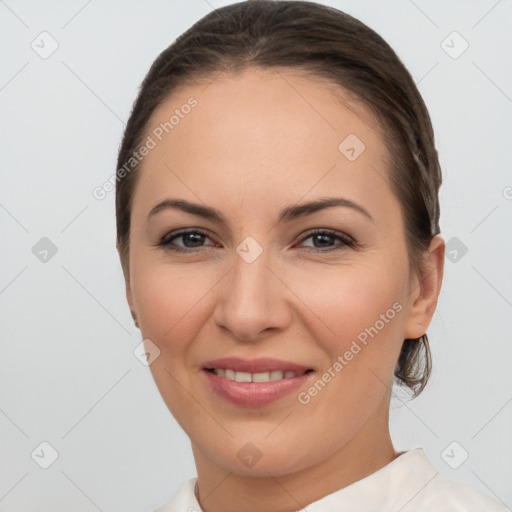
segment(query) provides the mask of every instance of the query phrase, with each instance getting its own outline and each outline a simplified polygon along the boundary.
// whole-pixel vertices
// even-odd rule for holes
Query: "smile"
[[[206,378],[206,383],[214,395],[233,405],[252,408],[267,406],[285,397],[290,397],[302,386],[306,385],[310,378],[315,373],[313,369],[297,363],[268,358],[264,358],[248,360],[236,357],[228,357],[207,362],[202,367],[202,373]]]
[[[230,369],[218,369],[216,368],[209,371],[220,377],[241,383],[252,383],[250,382],[261,383],[275,381],[297,377],[303,375],[312,370],[307,370],[300,372],[276,370],[253,373],[241,371],[237,371]]]

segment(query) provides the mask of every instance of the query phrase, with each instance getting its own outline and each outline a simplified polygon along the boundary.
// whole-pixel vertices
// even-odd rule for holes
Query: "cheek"
[[[215,280],[209,278],[208,273],[203,272],[199,274],[191,269],[182,268],[179,272],[174,268],[163,265],[145,265],[141,264],[139,268],[133,270],[132,290],[141,330],[144,337],[154,340],[163,351],[180,350],[193,338],[196,330],[200,328],[204,320],[204,313],[210,291],[215,286]]]
[[[330,334],[326,338],[331,346],[337,350],[344,347],[346,343],[359,337],[363,342],[368,330],[375,334],[375,328],[381,333],[400,330],[404,296],[406,288],[407,277],[390,265],[379,267],[372,264],[358,265],[316,271],[314,276],[304,272],[295,278],[295,284],[290,285],[296,290],[299,297],[304,297],[304,303],[315,316],[317,327]]]
[[[303,389],[299,399],[304,408],[303,413],[311,422],[311,434],[316,429],[323,429],[325,435],[321,442],[326,450],[333,449],[334,445],[345,442],[360,429],[365,420],[384,403],[391,386],[395,367],[401,348],[405,313],[404,301],[407,278],[399,269],[404,267],[389,265],[356,266],[327,271],[325,275],[317,273],[314,284],[312,280],[297,281],[298,295],[307,298],[307,307],[317,315],[308,325],[309,332],[326,357],[317,379],[310,388]],[[330,419],[327,428],[326,417]]]
[[[364,265],[348,265],[342,268],[328,268],[316,273],[315,278],[309,278],[306,271],[296,283],[297,295],[303,298],[309,310],[316,314],[306,316],[311,319],[307,326],[311,337],[326,356],[322,370],[331,374],[325,376],[330,390],[320,402],[341,404],[346,402],[347,410],[355,404],[351,401],[369,404],[380,394],[387,391],[387,386],[391,385],[395,367],[401,348],[406,315],[404,300],[407,287],[407,276],[399,269],[408,267],[383,262],[379,265],[369,262]],[[350,397],[345,395],[346,389],[351,389]],[[330,376],[335,375],[332,385]]]
[[[161,352],[149,367],[162,397],[168,408],[185,431],[189,432],[189,426],[195,422],[191,418],[202,417],[203,412],[190,397],[186,390],[193,389],[195,367],[188,364],[190,348],[208,317],[208,309],[211,305],[210,292],[220,277],[213,276],[203,271],[199,274],[190,267],[178,270],[172,266],[147,260],[139,255],[136,266],[132,270],[132,291],[142,337],[151,340]]]

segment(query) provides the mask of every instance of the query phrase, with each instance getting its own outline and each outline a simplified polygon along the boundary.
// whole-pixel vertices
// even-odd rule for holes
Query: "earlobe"
[[[417,286],[419,290],[410,292],[416,296],[414,302],[410,305],[404,338],[415,339],[424,335],[430,323],[436,308],[442,283],[444,268],[445,242],[440,235],[435,235],[431,241],[422,274],[419,278]]]

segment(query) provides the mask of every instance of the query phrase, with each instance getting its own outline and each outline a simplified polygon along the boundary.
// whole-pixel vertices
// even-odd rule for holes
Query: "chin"
[[[249,441],[250,436],[244,436],[244,440],[230,438],[229,443],[217,444],[215,449],[210,440],[209,444],[195,443],[200,447],[203,454],[218,467],[235,474],[254,477],[283,476],[303,470],[320,462],[335,450],[325,447],[305,445],[303,436],[296,440],[277,436],[273,439],[262,439],[260,433],[259,440]]]

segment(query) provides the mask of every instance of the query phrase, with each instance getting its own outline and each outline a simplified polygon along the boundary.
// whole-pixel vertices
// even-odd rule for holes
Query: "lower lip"
[[[290,378],[284,378],[279,380],[260,383],[242,383],[219,376],[207,370],[202,370],[214,391],[227,401],[239,406],[250,407],[259,407],[264,406],[276,401],[281,398],[292,393],[305,384],[313,372]]]

